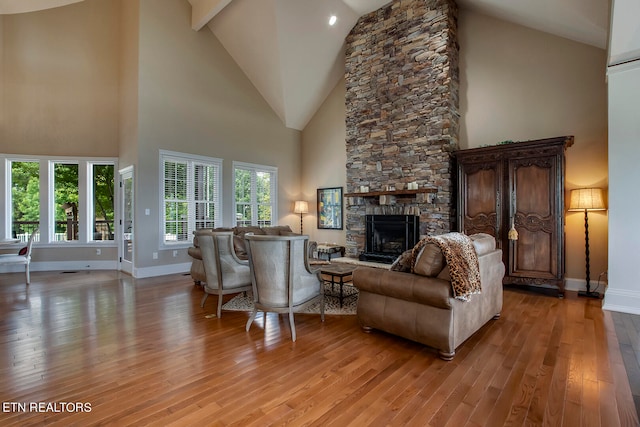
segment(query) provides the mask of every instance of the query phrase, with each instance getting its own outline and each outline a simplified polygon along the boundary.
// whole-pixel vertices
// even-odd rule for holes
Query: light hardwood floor
[[[248,313],[224,311],[221,318],[208,316],[215,313],[215,297],[210,297],[204,309],[199,306],[202,291],[183,275],[136,280],[116,272],[33,273],[30,287],[26,287],[20,274],[0,274],[0,425],[239,425],[436,426],[562,425],[567,426],[638,426],[638,420],[611,314],[600,309],[600,301],[579,298],[570,291],[565,299],[507,288],[502,318],[492,321],[460,347],[453,362],[442,362],[433,349],[380,332],[365,334],[359,328],[355,316],[328,316],[323,324],[318,315],[296,315],[298,342],[291,342],[287,316],[268,314],[265,325],[261,314],[248,333],[244,329]],[[51,403],[49,412],[22,412],[19,405],[36,403]],[[78,402],[91,412],[69,411],[64,402]]]
[[[637,413],[640,413],[640,316],[626,313],[613,312],[611,313],[619,343],[622,356],[627,373],[628,378]]]

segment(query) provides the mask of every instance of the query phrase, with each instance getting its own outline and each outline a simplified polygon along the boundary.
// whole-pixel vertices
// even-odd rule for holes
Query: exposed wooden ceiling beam
[[[84,0],[0,0],[0,14],[12,14],[32,12],[66,5],[79,2]]]

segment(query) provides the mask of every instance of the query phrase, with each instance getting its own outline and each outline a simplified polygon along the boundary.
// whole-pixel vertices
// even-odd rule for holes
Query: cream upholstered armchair
[[[202,308],[209,294],[218,295],[217,316],[221,317],[223,295],[234,293],[245,292],[251,290],[251,277],[248,261],[239,259],[235,253],[233,245],[233,232],[214,232],[205,230],[196,232],[199,240],[206,277],[204,288],[205,294],[201,302]]]
[[[307,256],[308,236],[304,235],[288,236],[271,236],[247,235],[245,237],[251,272],[254,301],[254,309],[246,325],[246,330],[249,331],[251,325],[256,316],[258,310],[265,312],[289,313],[292,340],[296,342],[296,333],[294,319],[294,312],[300,312],[310,305],[319,301],[320,305],[321,320],[324,321],[324,293],[322,281],[318,272],[310,269]]]

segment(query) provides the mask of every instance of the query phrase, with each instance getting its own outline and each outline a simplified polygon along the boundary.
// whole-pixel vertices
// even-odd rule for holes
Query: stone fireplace
[[[417,215],[420,219],[420,235],[441,234],[452,230],[454,213],[451,152],[457,148],[459,119],[458,104],[458,78],[457,7],[453,0],[395,0],[387,6],[362,17],[354,27],[346,40],[346,116],[347,184],[345,204],[346,212],[347,255],[358,256],[365,248],[365,214]],[[417,183],[418,190],[412,190]]]

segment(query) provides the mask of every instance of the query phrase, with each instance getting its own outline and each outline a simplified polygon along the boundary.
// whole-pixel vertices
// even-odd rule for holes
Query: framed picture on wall
[[[343,229],[343,187],[334,187],[332,188],[321,188],[317,190],[317,213],[318,229]]]

